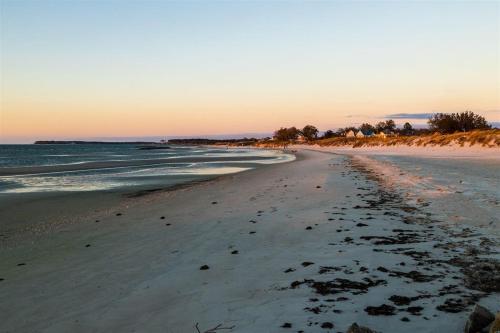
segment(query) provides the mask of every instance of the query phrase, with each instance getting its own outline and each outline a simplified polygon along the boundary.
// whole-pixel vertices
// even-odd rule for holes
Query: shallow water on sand
[[[173,185],[186,182],[186,177],[191,180],[205,179],[219,175],[239,172],[257,167],[262,164],[277,163],[293,160],[295,156],[276,151],[269,151],[243,148],[239,149],[211,148],[184,146],[172,146],[167,149],[142,150],[138,144],[85,144],[69,145],[0,145],[0,193],[52,192],[57,191],[90,191],[116,189],[121,187]]]

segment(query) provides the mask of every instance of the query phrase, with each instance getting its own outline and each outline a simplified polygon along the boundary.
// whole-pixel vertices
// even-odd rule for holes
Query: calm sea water
[[[17,174],[0,177],[0,193],[40,192],[45,191],[85,191],[106,190],[132,186],[145,188],[158,186],[173,185],[223,174],[239,172],[264,164],[285,162],[295,158],[291,155],[277,151],[271,151],[252,149],[243,149],[208,148],[185,146],[173,146],[169,149],[155,150],[141,150],[138,144],[69,144],[67,145],[0,145],[0,171],[18,167],[29,174]],[[87,170],[83,167],[96,163],[109,162],[110,166]],[[41,166],[58,166],[58,171],[41,172],[36,169]],[[72,171],[64,170],[65,166],[72,165]],[[120,162],[120,166],[112,166],[117,161],[124,161],[128,163]],[[211,161],[202,161],[207,157],[211,157]],[[143,165],[137,166],[132,165],[139,162]],[[154,161],[150,166],[147,161]],[[83,165],[81,170],[77,165]]]

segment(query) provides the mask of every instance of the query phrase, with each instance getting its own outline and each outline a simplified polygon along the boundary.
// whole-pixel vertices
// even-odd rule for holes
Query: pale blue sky
[[[386,114],[472,110],[484,113],[492,122],[500,120],[499,113],[499,2],[458,1],[330,1],[316,2],[294,1],[238,1],[9,1],[1,0],[2,108],[1,134],[5,137],[29,137],[181,135],[272,131],[275,127],[313,123],[323,129],[346,125],[350,122],[375,121]]]

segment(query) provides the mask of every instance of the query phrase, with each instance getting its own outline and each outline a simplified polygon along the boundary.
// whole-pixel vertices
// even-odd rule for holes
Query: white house
[[[385,130],[380,132],[376,135],[379,137],[384,138],[391,136],[395,136],[395,133],[389,130]]]
[[[302,143],[307,141],[307,140],[304,135],[299,135],[297,139],[297,142],[301,142]]]
[[[362,131],[359,131],[355,134],[356,138],[364,138],[365,136]]]

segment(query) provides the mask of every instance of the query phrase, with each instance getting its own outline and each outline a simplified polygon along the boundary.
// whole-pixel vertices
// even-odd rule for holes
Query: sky
[[[0,0],[1,19],[0,44],[1,68],[0,143],[29,142],[39,139],[103,138],[107,137],[200,136],[228,134],[269,133],[282,126],[302,126],[312,124],[323,130],[369,122],[373,124],[394,114],[397,125],[406,122],[425,124],[425,114],[471,110],[494,122],[500,121],[500,1],[160,1],[76,1],[12,1]]]

